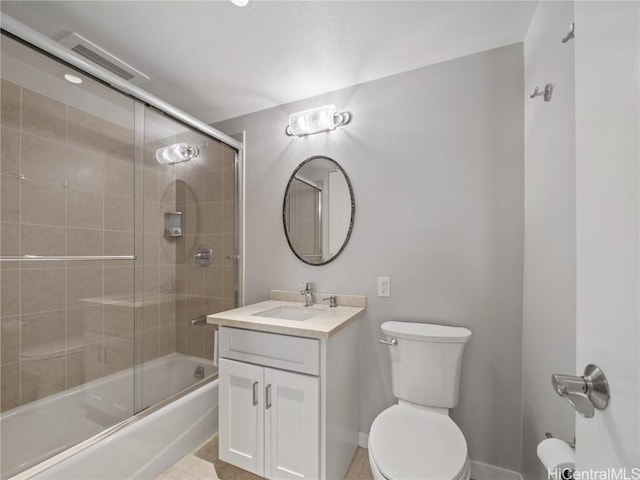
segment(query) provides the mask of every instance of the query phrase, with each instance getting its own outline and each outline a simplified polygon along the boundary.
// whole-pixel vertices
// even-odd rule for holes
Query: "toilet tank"
[[[462,357],[465,345],[471,337],[471,331],[465,328],[419,323],[390,321],[382,324],[381,328],[388,340],[397,339],[397,344],[388,346],[391,358],[393,395],[399,399],[428,407],[453,408],[458,404],[459,382]]]

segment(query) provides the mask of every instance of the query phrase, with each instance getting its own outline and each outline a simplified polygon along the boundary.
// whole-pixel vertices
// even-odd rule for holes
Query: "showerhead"
[[[204,144],[200,147],[196,146],[192,146],[185,143],[177,143],[175,144],[160,148],[156,152],[156,159],[161,164],[174,164],[188,161],[199,156],[200,154],[200,148],[207,146]]]

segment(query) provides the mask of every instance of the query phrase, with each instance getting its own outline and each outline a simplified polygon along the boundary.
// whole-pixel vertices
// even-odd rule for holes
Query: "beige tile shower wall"
[[[189,322],[196,317],[235,308],[235,271],[233,258],[235,238],[235,209],[234,205],[235,191],[235,150],[210,140],[198,158],[185,163],[175,165],[176,179],[176,209],[184,213],[185,235],[177,239],[176,264],[176,283],[178,298],[176,305],[176,351],[211,359],[213,355],[213,330],[209,327],[190,327]],[[201,244],[213,249],[213,263],[205,267],[193,264],[193,256]]]
[[[1,122],[1,225],[0,248],[3,255],[33,254],[54,255],[127,255],[134,252],[134,176],[132,131],[76,109],[41,94],[3,80]],[[128,262],[24,262],[2,264],[0,310],[2,366],[1,409],[6,410],[131,366],[133,359],[133,264]],[[144,172],[145,228],[144,232],[145,298],[142,330],[144,360],[175,351],[174,306],[172,295],[175,283],[175,245],[164,242],[158,222],[163,204],[175,206],[175,193],[171,193],[172,178],[151,164]]]

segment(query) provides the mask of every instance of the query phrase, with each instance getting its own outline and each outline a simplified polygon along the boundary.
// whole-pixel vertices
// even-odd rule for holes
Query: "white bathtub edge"
[[[46,480],[83,480],[87,478],[98,480],[152,479],[156,477],[191,451],[217,430],[218,380],[216,379],[206,384],[108,437],[31,478]],[[162,453],[161,460],[157,460]]]
[[[154,479],[167,469],[174,465],[186,455],[205,444],[208,439],[218,430],[217,419],[218,421],[218,403],[212,405],[183,432],[179,435],[173,441],[157,452],[155,456],[133,474],[129,479]],[[213,382],[217,397],[217,380]],[[153,415],[149,415],[150,422],[154,422]]]

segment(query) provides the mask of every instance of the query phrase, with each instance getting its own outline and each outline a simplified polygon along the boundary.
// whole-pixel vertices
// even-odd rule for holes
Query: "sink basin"
[[[299,306],[293,306],[281,305],[252,315],[255,316],[291,320],[303,321],[323,312],[323,310],[315,308]]]

